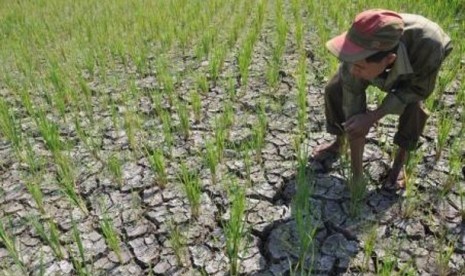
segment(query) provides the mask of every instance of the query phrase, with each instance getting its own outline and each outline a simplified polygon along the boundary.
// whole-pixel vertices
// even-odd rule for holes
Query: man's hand
[[[369,112],[361,114],[359,114],[355,115],[351,117],[343,124],[344,128],[344,129],[347,133],[350,140],[358,138],[364,137],[368,134],[369,130],[377,120],[373,113]]]

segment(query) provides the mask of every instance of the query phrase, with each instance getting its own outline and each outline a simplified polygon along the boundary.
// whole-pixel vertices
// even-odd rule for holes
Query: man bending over
[[[450,39],[437,24],[419,15],[399,13],[387,10],[376,9],[365,11],[357,15],[349,30],[329,40],[326,45],[330,52],[340,59],[341,63],[338,71],[325,87],[325,111],[327,132],[336,135],[335,142],[319,146],[314,152],[314,156],[317,160],[330,153],[339,154],[343,140],[343,134],[347,134],[351,155],[352,181],[363,181],[363,173],[362,160],[366,136],[372,126],[387,114],[399,114],[398,128],[393,141],[398,147],[392,167],[389,171],[384,187],[388,189],[396,189],[403,188],[405,183],[402,171],[408,152],[415,149],[429,114],[423,107],[423,102],[433,92],[440,67],[443,61],[452,49]],[[366,89],[371,84],[388,93],[376,110],[368,110],[366,104]]]

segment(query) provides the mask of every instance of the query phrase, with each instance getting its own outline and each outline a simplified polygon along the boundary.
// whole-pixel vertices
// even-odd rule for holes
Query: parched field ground
[[[6,5],[11,10],[0,12],[0,36],[13,53],[2,52],[2,76],[0,83],[0,275],[278,275],[300,274],[321,275],[465,275],[465,183],[462,171],[464,154],[464,73],[465,59],[460,41],[441,73],[437,89],[429,105],[432,113],[419,145],[407,165],[408,189],[396,192],[382,190],[380,183],[392,161],[397,118],[389,115],[370,130],[364,157],[364,167],[368,182],[363,200],[354,204],[347,183],[349,172],[347,158],[317,162],[311,158],[312,149],[334,138],[325,133],[323,87],[336,69],[337,61],[326,53],[323,41],[343,30],[358,11],[369,6],[353,4],[339,19],[329,16],[330,8],[310,5],[310,1],[236,1],[210,1],[167,1],[166,10],[179,6],[179,16],[195,3],[201,6],[199,17],[208,19],[204,29],[192,33],[185,47],[161,46],[129,16],[148,18],[162,14],[160,1],[145,6],[116,4],[114,9],[88,1],[83,4],[42,4],[27,12],[26,3]],[[49,15],[52,19],[47,31],[59,34],[24,42],[20,29],[30,26],[42,30],[41,24]],[[463,30],[464,15],[459,2],[453,2],[456,19],[443,19],[446,31],[455,34]],[[285,46],[273,72],[273,59],[279,38],[279,20],[285,20]],[[66,28],[82,21],[65,21],[63,14],[73,19],[89,12],[88,22],[77,28],[84,39]],[[244,72],[242,58],[248,40],[253,40],[253,30],[257,31],[251,52],[251,60]],[[220,69],[216,78],[213,69],[215,45],[222,45]],[[187,28],[186,17],[168,18],[159,21]],[[374,108],[384,94],[370,89],[369,107]],[[108,32],[115,31],[119,41],[97,32],[104,20]],[[135,38],[139,31],[147,51],[139,54]],[[109,58],[97,50],[97,46],[108,47]],[[237,23],[239,30],[236,38],[228,34]],[[403,6],[401,11],[416,12],[415,6]],[[135,28],[119,29],[120,20]],[[236,18],[238,14],[246,14],[242,26]],[[236,257],[238,261],[237,272],[231,264]],[[173,33],[173,41],[181,41],[179,34]],[[162,157],[163,169],[155,165]],[[321,22],[329,32],[321,32]],[[46,45],[43,51],[31,49]]]

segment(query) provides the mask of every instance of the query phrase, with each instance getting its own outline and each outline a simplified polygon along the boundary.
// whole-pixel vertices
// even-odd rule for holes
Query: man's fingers
[[[345,125],[353,123],[354,119],[354,117],[352,117],[350,118],[344,122]]]
[[[353,127],[353,125],[352,121],[349,120],[347,121],[343,124],[344,130],[348,132],[352,131]]]
[[[356,130],[352,129],[351,129],[347,131],[346,131],[349,136],[354,136],[356,134]]]

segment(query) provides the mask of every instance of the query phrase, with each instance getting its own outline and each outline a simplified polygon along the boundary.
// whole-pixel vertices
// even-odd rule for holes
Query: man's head
[[[380,73],[390,64],[395,60],[395,50],[403,33],[404,23],[401,16],[397,13],[389,10],[374,9],[365,11],[357,15],[349,31],[345,32],[340,35],[333,38],[326,43],[327,49],[341,60],[352,64],[356,67],[359,65],[365,68],[367,63],[368,69],[373,69],[373,63],[380,65],[386,64],[379,73]],[[382,66],[376,66],[375,70]]]
[[[398,46],[396,46],[390,50],[377,52],[374,54],[364,59],[357,61],[349,62],[350,66],[350,72],[354,77],[359,78],[366,80],[371,80],[375,78],[385,71],[389,67],[394,63],[397,57],[396,53]]]

